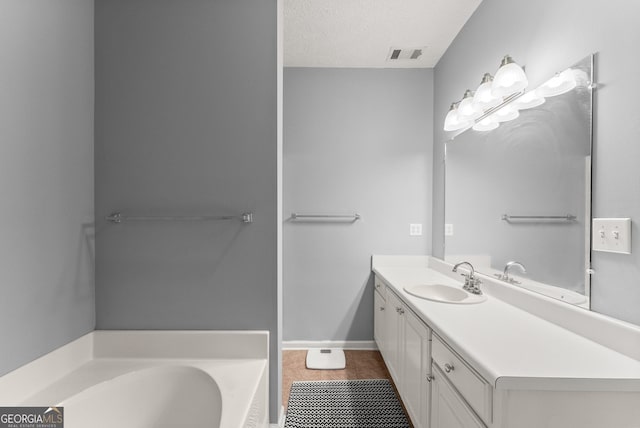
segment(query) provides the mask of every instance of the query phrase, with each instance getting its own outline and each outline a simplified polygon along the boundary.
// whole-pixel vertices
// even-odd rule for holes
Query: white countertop
[[[458,281],[435,270],[425,267],[374,266],[374,272],[390,286],[393,290],[436,334],[442,338],[482,376],[497,389],[574,390],[589,391],[640,391],[640,362],[505,302],[488,293],[486,302],[460,305],[435,302],[412,296],[403,290],[405,286],[421,284],[438,283],[462,287],[462,278]]]

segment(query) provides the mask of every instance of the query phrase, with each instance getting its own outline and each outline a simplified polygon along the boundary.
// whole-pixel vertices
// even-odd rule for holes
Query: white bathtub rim
[[[268,360],[269,338],[269,331],[244,330],[240,331],[210,330],[96,330],[90,334],[94,335],[93,350],[93,358],[165,358],[176,359],[180,358],[201,359],[254,359],[259,358]],[[169,341],[172,346],[166,346]]]

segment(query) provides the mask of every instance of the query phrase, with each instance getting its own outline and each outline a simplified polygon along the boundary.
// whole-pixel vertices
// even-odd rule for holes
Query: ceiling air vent
[[[392,47],[389,51],[387,58],[388,61],[405,60],[415,60],[419,59],[423,52],[424,47],[416,48],[398,48]]]

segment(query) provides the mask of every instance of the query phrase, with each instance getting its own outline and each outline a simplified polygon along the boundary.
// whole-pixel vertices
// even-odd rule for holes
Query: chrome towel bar
[[[502,214],[501,220],[505,221],[516,220],[553,220],[572,221],[576,220],[577,216],[569,214],[561,216],[528,216],[514,215]]]
[[[300,219],[313,220],[337,220],[356,221],[361,219],[360,215],[356,213],[351,215],[326,214],[305,214],[291,213],[291,219],[294,220]]]
[[[108,221],[115,223],[121,223],[125,221],[186,221],[190,222],[205,221],[239,220],[244,223],[253,223],[253,213],[243,213],[238,216],[229,215],[227,216],[126,216],[119,212],[115,212],[104,218]]]

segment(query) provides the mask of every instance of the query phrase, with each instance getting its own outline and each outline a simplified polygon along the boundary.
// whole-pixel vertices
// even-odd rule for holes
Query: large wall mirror
[[[507,281],[570,303],[589,308],[589,270],[590,260],[592,109],[593,54],[536,88],[507,102],[501,108],[520,112],[517,118],[499,123],[495,129],[480,132],[468,127],[446,143],[445,239],[445,260],[452,262],[467,260],[472,262],[478,271],[490,275],[500,276],[509,262],[519,262],[524,268],[512,263]]]

